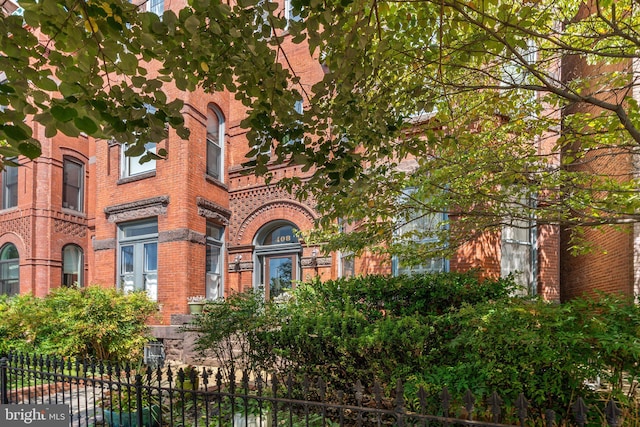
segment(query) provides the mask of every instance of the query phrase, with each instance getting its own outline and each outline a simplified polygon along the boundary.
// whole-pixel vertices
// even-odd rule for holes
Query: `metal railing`
[[[0,360],[0,404],[68,404],[71,411],[71,426],[99,426],[197,427],[356,426],[455,426],[492,427],[511,425],[552,425],[567,424],[566,420],[556,420],[556,414],[549,410],[541,418],[533,419],[528,412],[529,404],[522,394],[507,408],[496,392],[477,403],[475,396],[469,391],[459,400],[454,401],[445,387],[434,399],[421,388],[411,397],[405,392],[403,383],[399,381],[388,396],[378,383],[367,389],[357,380],[350,393],[331,389],[323,379],[295,381],[292,374],[284,380],[248,372],[232,373],[225,379],[221,373],[207,368],[193,369],[152,368],[75,359],[67,359],[19,354],[12,354]],[[579,397],[573,405],[573,418],[568,424],[586,426],[588,409]],[[612,399],[603,411],[610,427],[620,426],[620,411]]]

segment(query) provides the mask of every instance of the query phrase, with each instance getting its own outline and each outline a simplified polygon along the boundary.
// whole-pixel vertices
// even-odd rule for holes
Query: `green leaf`
[[[79,130],[91,135],[98,131],[98,126],[91,118],[84,116],[86,117],[77,117],[74,119],[74,123]]]
[[[8,137],[16,141],[21,141],[29,139],[31,136],[31,132],[27,133],[27,131],[22,127],[11,125],[4,125],[0,127],[0,128]]]
[[[43,77],[37,81],[37,86],[42,89],[47,91],[51,91],[51,92],[55,91],[59,88],[58,87],[55,81],[48,77]]]
[[[18,150],[19,150],[21,154],[31,159],[34,159],[40,156],[42,152],[41,148],[38,144],[34,143],[23,143],[18,146]]]
[[[73,108],[60,106],[61,105],[56,105],[51,108],[51,113],[54,118],[62,122],[67,122],[72,120],[78,116],[78,112]]]

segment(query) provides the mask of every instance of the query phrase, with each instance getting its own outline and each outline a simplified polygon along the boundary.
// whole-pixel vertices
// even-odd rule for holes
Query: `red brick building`
[[[160,146],[148,145],[148,150],[168,149],[168,159],[143,163],[123,155],[125,147],[113,141],[58,136],[47,139],[41,126],[33,123],[34,135],[42,144],[42,156],[33,161],[18,158],[19,167],[7,167],[0,175],[0,294],[31,293],[41,296],[59,286],[98,284],[130,290],[143,289],[162,306],[156,332],[159,337],[171,338],[173,333],[167,326],[180,321],[179,315],[188,313],[188,298],[200,295],[213,298],[252,288],[263,289],[266,295],[274,299],[295,281],[319,275],[325,279],[352,274],[404,272],[397,260],[370,255],[355,260],[347,254],[336,253],[326,256],[297,237],[296,230],[311,230],[317,217],[312,201],[302,202],[255,176],[242,174],[249,147],[241,123],[246,109],[229,93],[175,93],[183,99],[186,124],[192,132],[188,142],[173,133]],[[485,235],[463,246],[453,257],[422,266],[424,270],[458,270],[479,269],[483,275],[495,277],[519,271],[518,281],[550,300],[574,296],[590,287],[632,293],[640,272],[636,265],[635,234],[602,234],[602,244],[611,248],[606,257],[567,258],[558,227],[534,225],[526,229],[505,228],[502,233]],[[321,80],[323,69],[304,46],[284,42],[291,62],[305,85]],[[274,166],[275,177],[300,176],[303,172],[297,166]],[[179,2],[167,3],[157,0],[148,3],[153,11],[168,7],[179,8]]]

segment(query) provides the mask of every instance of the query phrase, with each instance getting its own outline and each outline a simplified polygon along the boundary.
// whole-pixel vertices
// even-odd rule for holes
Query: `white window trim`
[[[225,119],[221,111],[214,104],[210,104],[207,109],[207,117],[212,113],[217,116],[218,124],[218,145],[208,137],[209,133],[208,129],[206,129],[206,174],[217,181],[225,182]],[[219,147],[220,153],[218,161],[219,175],[218,177],[209,174],[209,144]]]
[[[156,243],[156,258],[158,255],[159,249],[159,245],[158,233],[152,233],[131,237],[124,237],[125,228],[154,223],[158,226],[157,218],[149,218],[144,220],[134,221],[122,223],[118,225],[117,260],[117,266],[116,264],[118,283],[118,288],[124,291],[134,291],[145,290],[152,300],[157,301],[158,287],[158,272],[157,268],[159,264],[159,260],[157,260],[155,273],[156,275],[156,283],[153,289],[147,288],[144,282],[144,253],[141,254],[135,250],[136,245],[144,245],[148,243]],[[127,246],[134,245],[134,259],[133,272],[134,278],[133,289],[125,289],[122,277],[124,275],[122,271],[122,246]],[[143,277],[143,283],[136,283],[135,278],[140,275],[141,269]]]
[[[205,261],[205,277],[206,297],[209,299],[218,299],[224,297],[224,263],[225,243],[226,227],[216,224],[211,224],[222,229],[220,240],[206,235],[206,243],[205,254],[209,247],[212,246],[219,249],[218,270],[219,271],[218,278],[219,282],[217,286],[217,295],[210,295],[211,292],[208,285],[209,274],[214,274],[207,269],[208,257]]]

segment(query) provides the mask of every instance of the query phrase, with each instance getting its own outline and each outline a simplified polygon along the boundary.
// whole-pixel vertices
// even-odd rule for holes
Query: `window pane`
[[[153,221],[147,221],[142,223],[138,223],[125,225],[121,226],[123,237],[127,238],[134,237],[157,234],[158,230],[157,220]]]
[[[144,163],[140,164],[140,159],[147,153],[143,153],[142,155],[133,157],[129,156],[125,157],[124,165],[125,165],[123,173],[124,176],[129,176],[139,174],[146,172],[156,170],[156,160],[151,160]],[[146,151],[154,153],[156,152],[156,144],[149,141],[145,146]],[[125,151],[129,147],[123,146],[122,155],[125,156]]]
[[[341,276],[346,278],[355,276],[355,259],[353,255],[349,255],[343,256],[341,254]]]
[[[208,242],[206,249],[206,271],[210,273],[214,273],[219,274],[220,272],[221,246],[209,243]]]
[[[121,274],[133,273],[134,269],[134,245],[121,246]]]
[[[150,272],[157,271],[157,242],[153,242],[144,244],[144,269],[145,273]]]
[[[206,233],[207,237],[211,238],[218,241],[221,241],[223,236],[224,228],[210,222],[207,222],[206,229]]]
[[[446,214],[442,212],[438,213],[428,212],[414,208],[410,211],[407,219],[401,218],[397,232],[400,238],[406,241],[409,240],[420,243],[428,243],[436,241],[437,237],[435,234],[441,230],[446,219]],[[448,265],[446,259],[441,257],[427,258],[418,265],[409,266],[404,263],[401,257],[394,258],[394,266],[393,271],[395,275],[407,274],[405,275],[441,272],[447,271]],[[408,193],[414,193],[409,188]]]
[[[77,211],[82,211],[82,200],[83,166],[75,162],[65,160],[63,167],[63,207],[65,208],[79,210]]]
[[[9,260],[18,259],[19,255],[16,247],[12,244],[6,244],[0,253],[0,260]]]
[[[82,286],[83,259],[81,250],[79,247],[72,245],[67,245],[63,250],[63,286],[73,286],[75,285]]]
[[[18,192],[18,167],[13,167],[7,166],[2,173],[3,194],[2,208],[5,209],[17,206]]]
[[[211,176],[217,179],[221,179],[223,167],[222,164],[222,154],[224,133],[222,116],[220,114],[215,108],[210,107],[207,112],[207,123],[206,127],[207,133],[206,137],[207,147],[207,168],[206,173]]]
[[[207,139],[217,145],[220,145],[219,137],[220,133],[220,119],[218,113],[214,110],[210,108],[208,111],[207,120]]]
[[[206,298],[211,299],[217,299],[223,297],[223,292],[221,286],[221,278],[219,274],[211,273],[207,273],[206,278]]]
[[[6,244],[0,252],[0,294],[15,295],[19,294],[19,258],[17,250],[15,246],[11,244]]]
[[[268,258],[269,282],[268,284],[269,288],[269,298],[273,299],[292,289],[293,267],[292,257],[273,257]]]
[[[220,159],[221,157],[221,148],[213,143],[207,138],[207,174],[219,180],[221,173]]]
[[[152,272],[150,273],[145,273],[144,278],[144,289],[146,290],[147,294],[152,301],[157,301],[157,273]]]
[[[297,237],[295,234],[296,229],[291,226],[287,225],[287,226],[280,227],[272,231],[267,235],[262,243],[264,245],[282,244],[293,243],[297,243],[298,241]]]

